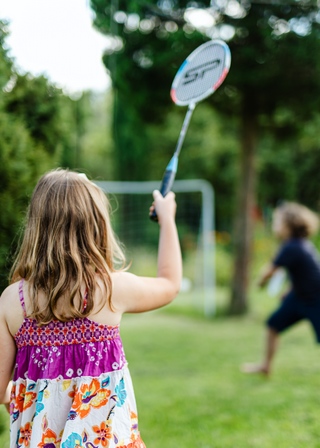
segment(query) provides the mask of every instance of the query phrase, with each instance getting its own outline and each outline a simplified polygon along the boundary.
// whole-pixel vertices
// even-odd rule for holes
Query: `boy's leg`
[[[267,326],[266,340],[265,345],[265,353],[263,361],[259,364],[247,364],[243,365],[241,370],[245,373],[259,373],[264,374],[268,376],[271,371],[272,362],[278,346],[279,335],[277,331]]]
[[[290,291],[283,299],[279,307],[267,320],[267,332],[265,345],[264,358],[262,362],[258,364],[246,364],[240,369],[246,373],[261,373],[267,375],[271,372],[271,365],[278,346],[278,342],[279,334],[293,325],[305,317],[297,305],[296,299],[293,291]]]
[[[266,350],[265,355],[264,363],[265,373],[269,373],[271,369],[271,365],[275,354],[278,347],[279,335],[279,334],[275,329],[268,327],[267,332]]]
[[[306,319],[308,319],[312,325],[313,327],[316,338],[317,343],[320,344],[320,301],[315,301],[315,303],[305,305],[305,311]]]

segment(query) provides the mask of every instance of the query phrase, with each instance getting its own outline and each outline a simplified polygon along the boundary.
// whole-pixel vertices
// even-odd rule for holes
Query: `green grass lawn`
[[[319,352],[308,324],[301,324],[283,336],[271,379],[248,375],[241,374],[239,367],[243,361],[259,361],[263,342],[263,304],[262,309],[258,307],[251,315],[243,318],[218,318],[210,320],[177,313],[177,306],[145,315],[129,316],[124,320],[122,333],[135,386],[139,409],[140,429],[147,446],[151,448],[189,447],[239,448],[243,447],[278,448],[320,447],[320,398],[318,391],[320,380]]]
[[[182,293],[175,302],[164,309],[145,314],[125,316],[122,323],[122,336],[134,384],[138,406],[140,430],[147,448],[308,448],[320,447],[320,368],[319,349],[314,342],[312,331],[307,323],[301,323],[282,337],[278,355],[275,362],[273,374],[269,380],[259,376],[248,376],[241,373],[239,367],[243,362],[260,360],[264,336],[263,320],[276,305],[276,300],[253,290],[251,311],[247,316],[239,318],[228,318],[223,315],[223,307],[227,298],[226,291],[218,291],[218,316],[209,320],[202,316],[201,307],[196,310],[192,309],[190,298]],[[0,448],[8,446],[8,430],[0,438]],[[8,421],[3,408],[0,416],[7,426]]]

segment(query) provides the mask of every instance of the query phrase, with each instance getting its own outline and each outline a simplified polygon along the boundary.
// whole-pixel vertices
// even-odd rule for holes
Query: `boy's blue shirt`
[[[285,268],[288,272],[293,288],[298,298],[305,301],[320,301],[320,256],[314,245],[308,240],[304,238],[292,238],[283,243],[273,261],[273,265]]]

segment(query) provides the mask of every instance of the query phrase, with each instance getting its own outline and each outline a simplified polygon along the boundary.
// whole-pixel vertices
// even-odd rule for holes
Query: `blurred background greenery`
[[[299,201],[319,211],[318,167],[320,155],[318,148],[320,70],[318,54],[320,37],[320,13],[318,3],[312,0],[296,1],[287,0],[275,1],[223,0],[207,2],[191,2],[174,0],[148,1],[92,0],[90,4],[94,15],[94,27],[109,38],[103,60],[112,80],[112,88],[101,94],[87,91],[71,97],[42,77],[20,72],[11,57],[6,43],[8,28],[3,20],[0,26],[0,204],[1,208],[0,273],[1,290],[7,283],[8,270],[18,239],[18,234],[30,194],[38,178],[43,172],[58,166],[84,171],[93,179],[142,181],[160,178],[174,148],[185,112],[170,101],[169,92],[174,74],[187,55],[200,44],[211,38],[223,39],[229,44],[232,55],[232,65],[229,75],[219,90],[196,109],[180,160],[178,179],[202,178],[208,180],[214,188],[216,197],[216,231],[228,233],[232,256],[229,313],[245,313],[249,307],[248,287],[250,280],[253,235],[256,224],[269,223],[272,209],[281,199]]]
[[[169,93],[174,75],[186,56],[200,44],[210,39],[223,39],[230,46],[232,57],[230,73],[217,92],[196,108],[179,162],[178,180],[200,178],[209,181],[215,190],[217,307],[216,326],[206,326],[193,291],[181,295],[176,304],[156,316],[148,337],[154,326],[162,334],[167,321],[176,326],[175,316],[179,314],[185,327],[205,328],[214,347],[220,331],[227,335],[231,330],[246,342],[239,351],[231,339],[219,362],[230,368],[226,351],[239,360],[245,358],[258,342],[254,336],[273,300],[262,303],[263,294],[255,289],[253,280],[278,247],[270,232],[270,220],[273,208],[283,199],[301,202],[319,212],[319,176],[320,154],[318,137],[320,121],[320,5],[314,0],[216,0],[197,2],[174,0],[90,0],[96,30],[109,37],[109,46],[102,57],[112,80],[112,87],[102,94],[86,91],[76,96],[69,96],[43,77],[19,72],[6,44],[8,25],[0,20],[0,290],[4,289],[30,195],[39,177],[46,171],[59,166],[82,171],[95,180],[140,181],[159,179],[174,149],[186,110],[170,102]],[[317,446],[318,429],[313,423],[316,416],[310,413],[310,436],[295,445],[275,438],[260,443],[257,431],[247,445],[225,435],[224,443],[216,442],[214,447],[257,446]],[[132,268],[138,273],[149,271],[154,253],[139,243]],[[247,413],[264,402],[269,386],[252,381],[259,391],[257,398],[249,397]],[[226,378],[243,388],[243,380],[219,367],[214,381],[210,379],[208,388]],[[309,382],[313,365],[313,353],[303,329],[302,341]],[[184,265],[186,273],[195,262],[194,244],[184,251]],[[164,420],[167,412],[164,401],[159,417],[177,445],[170,422]],[[279,392],[286,386],[279,380],[277,391],[283,399],[281,410],[292,402]],[[153,423],[149,422],[150,440],[161,435],[152,433]],[[291,428],[287,415],[282,422],[284,428]],[[144,232],[154,225],[146,218]],[[241,421],[230,427],[236,432],[246,417]],[[288,356],[288,365],[294,364],[294,354]],[[264,417],[270,420],[272,411],[268,408]],[[153,446],[171,446],[167,440]],[[209,439],[198,446],[212,446]],[[297,375],[290,379],[300,387]],[[140,321],[131,319],[133,330]],[[228,429],[229,421],[226,415],[222,419]],[[201,352],[204,360],[213,354]],[[197,435],[201,438],[208,421]],[[221,435],[218,427],[211,437]],[[138,397],[143,395],[143,384],[138,391]],[[215,370],[214,358],[208,368]],[[282,372],[287,374],[286,366],[282,366]],[[225,319],[232,314],[241,316]],[[181,227],[181,235],[188,232]]]

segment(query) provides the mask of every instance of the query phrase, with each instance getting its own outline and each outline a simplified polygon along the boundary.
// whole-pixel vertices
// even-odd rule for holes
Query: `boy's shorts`
[[[316,300],[312,302],[307,302],[300,299],[295,295],[294,291],[290,291],[282,301],[280,306],[268,319],[266,323],[268,327],[269,327],[280,333],[287,329],[298,322],[305,319],[309,320],[313,327],[316,337],[318,343],[320,343],[320,297]]]

